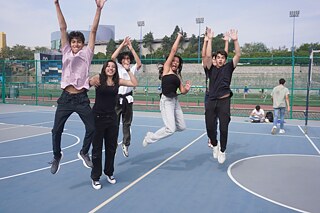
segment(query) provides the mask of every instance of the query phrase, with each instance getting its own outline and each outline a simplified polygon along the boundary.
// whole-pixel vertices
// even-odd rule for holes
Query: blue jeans
[[[284,127],[284,121],[285,111],[285,107],[281,107],[279,108],[274,108],[274,116],[273,125],[276,126],[277,126],[277,123],[280,116],[280,129],[283,129]]]

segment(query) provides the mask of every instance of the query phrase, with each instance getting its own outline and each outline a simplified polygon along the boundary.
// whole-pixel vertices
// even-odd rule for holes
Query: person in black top
[[[230,30],[229,34],[231,39],[234,40],[235,54],[231,62],[226,63],[227,57],[227,53],[225,50],[221,50],[217,51],[216,62],[216,66],[213,65],[212,60],[212,43],[213,33],[209,27],[207,31],[208,40],[206,52],[203,62],[204,66],[208,73],[209,79],[209,96],[206,104],[205,111],[205,119],[207,134],[210,139],[213,146],[213,156],[218,159],[218,163],[224,163],[226,158],[225,152],[227,144],[228,130],[229,123],[231,119],[230,114],[230,100],[233,94],[230,88],[232,74],[240,59],[241,54],[240,47],[238,41],[238,35],[236,30]],[[219,120],[220,140],[220,151],[219,149],[218,142],[216,138],[217,132],[217,122],[211,122],[217,119]]]
[[[127,86],[134,87],[138,84],[135,77],[130,70],[127,71],[130,78],[130,80],[125,80],[119,77],[117,63],[109,59],[103,66],[100,75],[95,76],[90,79],[90,85],[96,86],[96,92],[95,103],[92,110],[94,115],[95,127],[96,128],[94,138],[92,144],[93,147],[92,152],[92,158],[93,166],[91,174],[93,189],[100,189],[101,187],[99,180],[102,173],[102,154],[103,140],[105,147],[105,160],[104,173],[107,177],[107,179],[111,184],[115,184],[116,181],[113,175],[114,169],[114,161],[117,145],[117,140],[119,128],[117,121],[117,117],[115,109],[119,86]]]
[[[148,131],[143,141],[143,146],[146,147],[147,145],[155,142],[171,135],[176,131],[183,131],[186,127],[185,122],[183,117],[183,113],[178,100],[176,92],[178,88],[182,94],[186,94],[190,89],[191,85],[191,81],[186,81],[186,85],[184,86],[181,79],[182,61],[181,57],[175,55],[178,49],[178,46],[183,34],[179,33],[173,45],[170,53],[166,61],[163,66],[163,71],[161,79],[161,83],[162,93],[160,101],[160,109],[163,121],[165,126],[160,129],[154,133]]]
[[[203,63],[202,61],[202,63],[205,73],[205,83],[206,87],[205,94],[204,103],[205,101],[205,107],[209,96],[209,77],[208,72]],[[205,36],[202,51],[202,58],[205,58],[206,54],[206,53],[208,38],[207,34],[205,32]],[[225,46],[224,50],[228,53],[229,41],[229,32],[226,32],[223,37],[222,39],[225,41]],[[213,66],[216,66],[216,55],[217,55],[214,51],[212,54],[212,62]],[[208,146],[209,148],[213,148],[213,146],[211,143],[210,137],[208,140]],[[215,120],[217,121],[212,121],[217,123],[219,121]],[[215,155],[214,158],[217,158]],[[215,125],[217,125],[216,123]]]

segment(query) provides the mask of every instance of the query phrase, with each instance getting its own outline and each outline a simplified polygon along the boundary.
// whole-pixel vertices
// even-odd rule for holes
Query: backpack
[[[266,113],[266,119],[270,120],[269,121],[269,122],[273,122],[273,113],[270,111]]]

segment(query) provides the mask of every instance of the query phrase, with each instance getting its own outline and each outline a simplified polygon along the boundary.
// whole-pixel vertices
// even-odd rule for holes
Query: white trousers
[[[153,143],[159,140],[167,137],[171,135],[176,131],[182,131],[186,129],[186,125],[184,119],[182,110],[177,97],[172,98],[166,97],[166,96],[162,94],[160,102],[160,109],[163,121],[165,126],[161,128],[154,133],[150,132],[148,132],[145,138],[146,142],[149,143]]]

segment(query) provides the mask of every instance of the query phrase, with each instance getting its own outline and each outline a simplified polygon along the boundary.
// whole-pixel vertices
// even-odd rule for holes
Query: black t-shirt
[[[162,78],[161,84],[162,86],[162,95],[163,93],[166,97],[170,97],[170,98],[178,96],[177,95],[176,90],[180,87],[180,80],[178,76],[174,74],[167,74],[169,75],[164,75]]]
[[[119,85],[111,86],[103,85],[105,86],[100,86],[96,88],[95,93],[96,97],[95,99],[95,103],[93,107],[93,112],[97,114],[106,114],[115,112],[115,109],[117,98],[118,93]]]
[[[229,93],[231,94],[232,93],[230,87],[231,82],[232,78],[232,74],[235,68],[233,65],[233,61],[230,61],[223,66],[219,68],[216,67],[212,65],[210,69],[208,71],[207,69],[209,80],[209,100],[215,100]]]

